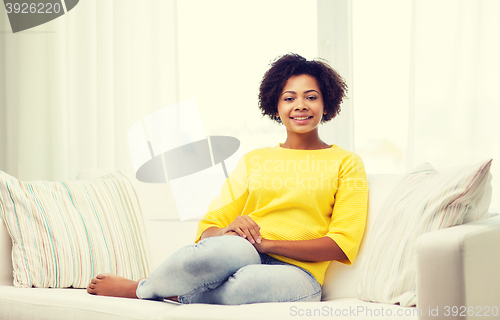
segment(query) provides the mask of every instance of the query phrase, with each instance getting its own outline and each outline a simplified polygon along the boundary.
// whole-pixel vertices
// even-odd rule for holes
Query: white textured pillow
[[[95,180],[85,181],[57,182],[42,181],[22,182],[7,174],[0,171],[0,214],[4,220],[12,240],[12,258],[14,273],[14,286],[19,287],[66,287],[85,288],[93,277],[100,273],[108,272],[118,274],[136,280],[146,277],[149,271],[149,259],[145,240],[143,223],[136,195],[129,180],[119,171]]]
[[[371,234],[368,240],[367,254],[362,265],[360,279],[357,290],[358,298],[362,300],[393,304],[398,303],[402,306],[411,306],[416,305],[416,272],[415,247],[418,236],[431,231],[462,224],[466,214],[477,209],[485,190],[492,159],[472,166],[463,167],[444,173],[437,173],[430,164],[425,163],[416,168],[402,179],[385,202],[377,217]]]
[[[356,291],[359,280],[360,270],[367,253],[368,242],[366,241],[370,236],[373,231],[373,226],[376,219],[377,215],[385,200],[403,177],[405,175],[391,174],[367,174],[368,190],[368,212],[365,231],[358,253],[355,260],[350,266],[333,260],[329,265],[326,271],[325,278],[322,288],[322,300],[331,300],[343,298],[351,298],[356,297]]]

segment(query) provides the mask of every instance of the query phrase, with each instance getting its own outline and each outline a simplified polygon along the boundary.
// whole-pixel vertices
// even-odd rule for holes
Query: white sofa
[[[294,319],[298,318],[319,319],[470,319],[475,317],[445,316],[443,312],[447,307],[477,308],[471,313],[476,314],[479,307],[500,307],[500,219],[499,216],[425,234],[419,238],[417,251],[418,261],[418,307],[406,307],[361,301],[356,298],[356,288],[361,264],[365,255],[366,241],[362,245],[357,259],[351,267],[333,261],[327,271],[321,302],[279,303],[270,303],[230,306],[195,304],[182,305],[167,301],[162,302],[95,296],[88,294],[85,289],[16,288],[12,285],[11,242],[3,221],[0,224],[0,319],[24,320],[33,319],[57,320],[62,319],[236,319]],[[134,186],[138,195],[146,226],[152,267],[156,266],[174,251],[194,240],[197,221],[178,221],[174,202],[168,184],[150,184],[134,181]],[[400,177],[396,175],[369,175],[369,210],[365,240],[370,232],[379,208]],[[91,170],[79,174],[79,179],[95,178],[107,172],[101,170]],[[500,319],[491,315],[490,319]]]

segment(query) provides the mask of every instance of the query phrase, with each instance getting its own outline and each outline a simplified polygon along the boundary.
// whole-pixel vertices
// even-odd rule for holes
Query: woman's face
[[[278,111],[277,115],[288,130],[297,133],[307,133],[316,130],[324,113],[325,115],[322,95],[316,78],[305,74],[290,77],[286,83],[278,101]]]

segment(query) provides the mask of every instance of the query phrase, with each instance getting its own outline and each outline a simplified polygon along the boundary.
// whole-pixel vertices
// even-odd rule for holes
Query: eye
[[[311,100],[315,100],[318,98],[315,96],[310,96],[308,97],[307,98],[307,99]]]
[[[284,101],[293,101],[293,97],[286,97],[285,96]]]

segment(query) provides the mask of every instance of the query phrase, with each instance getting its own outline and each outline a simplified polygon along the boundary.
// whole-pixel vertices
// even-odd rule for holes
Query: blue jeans
[[[144,280],[140,281],[136,293],[139,298],[162,301],[165,297],[177,296],[180,303],[203,303],[228,305],[267,302],[321,301],[321,286],[310,273],[300,268],[275,259],[265,254],[259,253],[252,244],[239,236],[227,235],[228,236],[213,237],[205,239],[196,244],[189,245],[178,250],[168,258]]]

